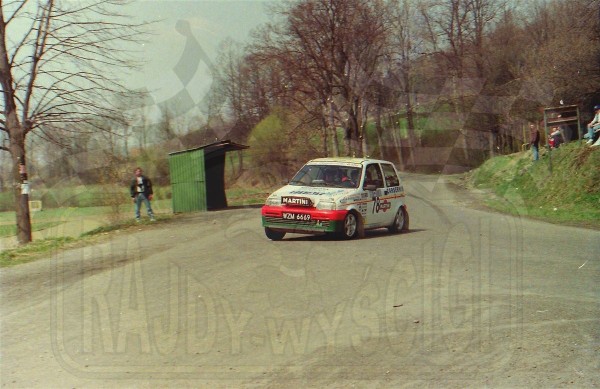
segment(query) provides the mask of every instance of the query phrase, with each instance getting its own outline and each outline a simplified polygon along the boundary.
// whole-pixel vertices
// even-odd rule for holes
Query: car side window
[[[387,187],[392,187],[399,186],[400,182],[395,170],[393,166],[389,164],[382,164],[382,167]]]
[[[381,172],[380,168],[378,164],[371,164],[367,166],[366,170],[365,185],[374,185],[378,188],[383,187],[383,176]]]

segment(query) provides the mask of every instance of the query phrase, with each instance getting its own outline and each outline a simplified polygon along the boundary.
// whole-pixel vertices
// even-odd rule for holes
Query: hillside
[[[472,188],[489,191],[493,195],[488,197],[485,205],[504,212],[543,219],[551,222],[577,225],[595,228],[600,228],[600,147],[590,147],[576,142],[572,142],[550,152],[546,149],[540,150],[540,161],[533,162],[529,151],[493,158],[485,162],[482,166],[466,175],[466,184]]]

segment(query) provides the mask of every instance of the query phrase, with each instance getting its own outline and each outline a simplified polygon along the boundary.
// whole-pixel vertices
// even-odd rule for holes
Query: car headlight
[[[333,201],[325,200],[323,201],[319,201],[317,205],[317,209],[322,210],[335,210],[336,208],[336,203]]]
[[[279,197],[280,196],[272,195],[268,197],[265,203],[265,205],[273,206],[277,206],[281,205],[281,201]]]

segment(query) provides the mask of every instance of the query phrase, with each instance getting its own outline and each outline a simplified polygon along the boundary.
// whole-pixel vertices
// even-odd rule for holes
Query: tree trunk
[[[404,161],[402,146],[402,142],[398,133],[399,129],[394,126],[394,122],[392,118],[390,121],[391,125],[391,129],[390,129],[392,136],[392,137],[394,144],[394,149],[395,149],[399,165],[400,170],[404,171],[406,169],[406,165]]]
[[[459,140],[463,141],[455,146],[462,147],[465,166],[469,161],[470,159],[468,147],[467,131],[464,127],[465,120],[463,120],[461,116],[466,114],[463,85],[464,81],[462,70],[459,71],[457,76],[452,75],[453,102],[454,112],[460,123],[459,130]],[[458,87],[457,83],[460,83]]]
[[[336,157],[340,156],[340,147],[338,137],[337,130],[334,126],[331,130],[332,131],[333,149],[333,156]]]
[[[416,167],[415,154],[417,150],[417,147],[421,146],[420,145],[417,141],[414,130],[409,130],[407,139],[408,141],[408,147],[410,151],[409,154],[409,160],[413,171],[416,171]]]
[[[377,138],[378,145],[380,153],[380,158],[382,159],[386,159],[386,154],[384,150],[383,135],[384,130],[382,124],[382,110],[381,103],[378,103],[376,109],[376,115],[375,122]]]
[[[414,117],[412,103],[410,95],[410,91],[407,87],[406,93],[407,103],[407,133],[409,142],[410,152],[410,160],[413,170],[417,169],[416,168],[415,157],[414,155],[416,150],[416,141],[415,130]],[[408,86],[408,77],[406,80]]]
[[[360,155],[364,157],[370,157],[370,152],[368,148],[367,136],[366,131],[366,119],[368,115],[368,108],[367,104],[361,103],[360,108],[358,119],[359,127],[359,133],[358,137],[360,142]]]
[[[345,131],[344,144],[345,142],[345,152],[346,156],[352,156],[352,130],[350,127],[350,119],[349,119],[346,126]]]
[[[330,125],[332,138],[333,154],[334,157],[338,157],[340,154],[340,148],[339,148],[337,132],[335,124],[334,115],[334,109],[335,109],[333,101],[331,99],[330,104]]]
[[[31,222],[29,206],[29,194],[25,158],[25,139],[24,132],[21,127],[17,129],[12,128],[10,139],[10,151],[13,158],[13,173],[15,204],[16,210],[17,237],[19,244],[26,244],[32,241],[32,237]]]
[[[365,126],[363,123],[362,127],[362,131],[361,129],[362,134],[360,137],[360,146],[361,152],[363,157],[371,157],[370,152],[368,146],[367,138],[365,132]]]
[[[323,131],[322,140],[322,144],[324,155],[327,156],[329,155],[328,138],[328,124],[325,116],[323,115],[321,119],[321,126]]]
[[[409,54],[407,51],[405,62],[405,70],[403,74],[404,88],[404,93],[406,97],[406,104],[407,134],[410,151],[410,163],[412,166],[413,170],[416,170],[415,156],[416,148],[415,124],[413,108],[413,102],[411,96],[412,91],[411,72],[412,68],[410,65]]]
[[[358,120],[357,103],[355,100],[353,105],[352,103],[347,111],[348,115],[348,127],[347,131],[348,151],[347,156],[353,157],[358,156],[362,156],[362,149],[361,145],[359,141],[359,132],[360,132]]]

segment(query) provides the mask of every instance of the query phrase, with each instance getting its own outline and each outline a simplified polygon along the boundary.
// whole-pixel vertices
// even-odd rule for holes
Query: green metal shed
[[[222,209],[227,207],[227,201],[225,191],[224,173],[225,169],[225,155],[227,151],[243,150],[250,147],[225,140],[191,149],[169,153],[169,164],[173,211],[175,213]]]

